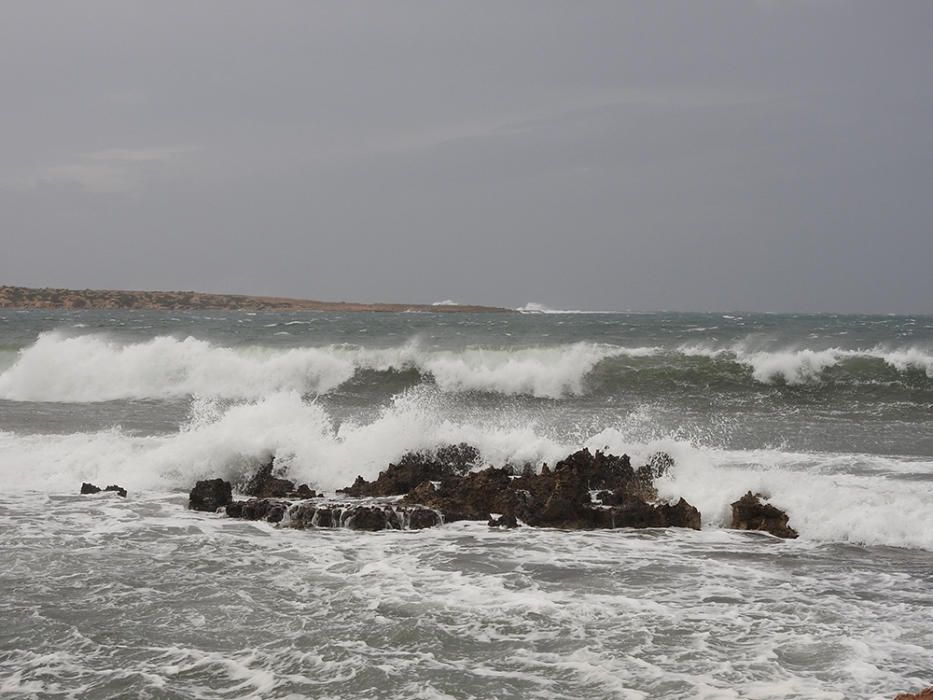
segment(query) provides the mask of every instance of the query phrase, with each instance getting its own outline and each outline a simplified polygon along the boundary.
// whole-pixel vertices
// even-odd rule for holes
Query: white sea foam
[[[426,349],[414,341],[388,348],[348,346],[292,347],[225,347],[191,337],[160,336],[141,342],[125,342],[100,334],[73,335],[62,331],[43,332],[34,343],[14,355],[5,352],[0,360],[0,398],[17,401],[53,401],[76,402],[153,398],[169,399],[195,395],[254,399],[279,390],[323,395],[349,380],[360,370],[399,371],[414,369],[433,379],[442,392],[476,391],[557,399],[585,392],[587,377],[601,361],[615,357],[643,358],[672,352],[659,347],[629,347],[583,342],[561,345],[512,349],[470,348],[454,351]],[[750,368],[753,379],[762,383],[784,382],[794,385],[820,381],[824,371],[850,359],[878,359],[899,372],[920,370],[933,379],[933,351],[918,347],[855,349],[831,348],[820,350],[807,349],[759,350],[740,343],[725,347],[682,345],[674,353],[686,356],[704,356],[720,361],[733,361]]]
[[[132,490],[188,488],[198,478],[211,476],[240,477],[271,456],[296,479],[329,491],[351,483],[358,474],[370,479],[406,451],[465,441],[477,446],[489,464],[554,462],[582,446],[630,454],[637,465],[657,450],[666,450],[677,460],[672,474],[659,482],[663,498],[684,497],[700,509],[707,529],[729,526],[729,504],[749,490],[766,495],[775,505],[786,510],[804,541],[861,543],[933,550],[933,492],[922,487],[933,473],[933,462],[851,454],[788,453],[777,450],[724,450],[670,438],[646,441],[632,437],[639,431],[624,424],[573,440],[541,429],[531,420],[502,421],[501,417],[456,421],[446,418],[435,401],[444,399],[438,392],[421,389],[405,392],[371,421],[336,425],[321,406],[294,393],[277,393],[258,401],[228,406],[207,399],[194,402],[191,420],[177,433],[149,436],[135,436],[116,428],[101,432],[64,435],[21,435],[0,431],[0,480],[8,491],[36,489],[70,492],[82,481],[118,483]],[[878,469],[866,472],[860,465],[881,461]]]
[[[605,314],[618,313],[611,311],[597,311],[577,310],[557,309],[551,308],[539,303],[534,302],[530,302],[514,310],[527,314]]]
[[[933,378],[933,351],[915,347],[892,349],[879,346],[868,349],[848,349],[835,347],[818,350],[803,348],[791,348],[776,350],[764,350],[752,349],[742,342],[726,347],[715,347],[707,345],[682,345],[677,350],[684,355],[706,357],[713,359],[731,359],[750,368],[754,379],[762,383],[773,383],[776,379],[791,384],[802,384],[819,381],[823,371],[851,359],[859,358],[880,360],[897,371],[922,370],[928,378]]]
[[[58,401],[96,401],[126,398],[167,398],[195,394],[241,397],[252,397],[283,389],[320,393],[334,388],[353,376],[355,369],[352,360],[325,349],[309,348],[274,350],[266,348],[227,349],[191,337],[181,340],[168,336],[160,336],[144,342],[122,343],[102,335],[69,336],[59,332],[41,333],[35,344],[21,351],[14,365],[0,375],[0,397],[11,400]]]
[[[626,349],[589,343],[512,350],[468,349],[455,352],[422,349],[416,342],[388,348],[366,348],[338,346],[282,348],[259,347],[228,348],[190,337],[183,339],[163,335],[144,342],[120,342],[103,335],[70,335],[56,331],[41,334],[35,343],[21,351],[13,364],[0,374],[0,398],[15,400],[84,402],[132,398],[178,398],[188,394],[253,399],[276,391],[289,390],[313,394],[324,394],[349,380],[361,368],[381,371],[415,369],[432,376],[443,391],[480,391],[556,398],[582,392],[584,378],[602,359],[623,354],[635,355],[652,351],[641,348]]]

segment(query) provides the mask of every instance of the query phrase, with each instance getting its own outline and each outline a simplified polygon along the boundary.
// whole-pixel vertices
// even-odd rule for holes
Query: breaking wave
[[[750,369],[753,379],[761,383],[769,384],[778,381],[795,385],[821,381],[824,371],[852,360],[875,360],[898,372],[919,371],[924,373],[927,378],[933,379],[933,352],[917,348],[889,349],[878,347],[870,349],[845,349],[837,347],[819,350],[805,349],[789,349],[773,351],[751,350],[740,344],[727,348],[715,348],[707,346],[682,346],[677,350],[685,356],[702,357],[735,362]]]
[[[572,434],[553,432],[525,418],[498,415],[464,420],[445,417],[443,393],[421,387],[401,393],[371,421],[337,423],[320,404],[292,392],[276,393],[257,401],[235,404],[202,399],[193,401],[189,420],[175,433],[143,436],[130,434],[117,427],[105,431],[59,435],[22,435],[0,431],[0,475],[8,490],[47,490],[71,493],[83,481],[120,484],[130,489],[172,490],[189,488],[196,479],[210,476],[241,477],[270,456],[294,478],[328,491],[350,484],[358,474],[370,479],[406,451],[465,441],[478,447],[485,462],[495,464],[552,463],[582,446],[630,454],[638,464],[658,450],[668,451],[677,462],[671,474],[659,483],[662,498],[684,497],[700,509],[706,529],[729,525],[729,503],[749,490],[764,494],[786,511],[805,540],[933,549],[933,511],[928,506],[927,490],[916,487],[933,479],[933,462],[864,454],[798,453],[775,450],[729,450],[676,438],[646,436],[636,415],[611,427]],[[28,455],[28,469],[23,468],[24,455]]]
[[[671,350],[658,347],[630,347],[584,342],[550,346],[508,349],[470,347],[455,351],[427,349],[415,342],[384,348],[335,345],[316,347],[225,347],[192,337],[159,336],[142,342],[123,342],[101,334],[75,335],[54,331],[41,334],[34,344],[21,350],[0,375],[0,399],[21,401],[86,402],[125,399],[174,399],[194,395],[252,400],[281,390],[323,396],[365,371],[404,373],[414,371],[444,392],[478,392],[556,399],[596,392],[624,392],[628,383],[650,375],[650,369],[667,373],[708,372],[708,383],[726,374],[734,381],[768,384],[804,385],[826,381],[842,382],[893,381],[912,373],[916,380],[933,379],[933,352],[921,348],[823,349],[752,350],[740,344],[723,348],[687,344]],[[708,368],[688,362],[698,357],[713,361]]]
[[[514,310],[525,314],[588,314],[615,313],[613,312],[588,311],[582,310],[572,310],[554,309],[539,303],[533,302],[530,302]]]
[[[172,398],[199,395],[254,399],[272,392],[288,390],[309,394],[325,394],[351,379],[360,369],[383,372],[415,370],[430,377],[443,392],[475,391],[554,398],[583,393],[585,376],[603,359],[635,351],[583,342],[560,346],[510,350],[473,348],[455,352],[426,350],[413,343],[387,348],[367,348],[336,346],[283,348],[255,347],[224,347],[191,337],[183,339],[163,335],[144,342],[123,343],[101,335],[70,336],[55,331],[41,334],[34,345],[21,350],[14,363],[0,375],[0,397],[9,400],[82,402],[137,398]]]

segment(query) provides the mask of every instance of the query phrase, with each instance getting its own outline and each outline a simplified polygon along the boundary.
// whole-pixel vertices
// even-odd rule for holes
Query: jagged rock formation
[[[478,453],[467,445],[458,445],[455,452],[439,450],[435,455],[410,454],[380,473],[374,483],[359,478],[343,492],[355,496],[381,496],[402,495],[402,504],[427,506],[443,514],[445,522],[464,520],[487,520],[492,526],[511,527],[522,521],[529,525],[568,528],[656,527],[700,527],[700,513],[682,499],[675,505],[649,503],[658,497],[653,481],[670,467],[672,461],[668,455],[656,455],[648,465],[633,470],[629,457],[580,450],[550,468],[545,464],[539,474],[527,466],[519,475],[510,467],[492,467],[466,473],[466,469],[477,461]],[[594,503],[590,493],[600,489],[598,502]],[[468,455],[469,459],[453,460],[448,455]]]
[[[126,489],[117,485],[109,485],[103,489],[91,483],[83,482],[81,487],[80,494],[85,495],[94,494],[102,492],[116,492],[118,496],[126,498],[127,493]]]
[[[446,446],[434,451],[424,452],[411,452],[404,455],[397,464],[390,464],[388,468],[380,473],[376,481],[371,483],[359,476],[351,486],[344,489],[340,492],[352,497],[375,497],[405,494],[424,482],[436,481],[464,474],[479,461],[479,451],[463,442],[457,445]]]
[[[210,512],[214,512],[232,502],[232,488],[230,483],[219,478],[198,481],[189,494],[189,509]]]
[[[749,491],[739,500],[731,504],[732,512],[732,520],[731,525],[732,529],[765,531],[782,538],[792,539],[798,537],[798,533],[788,525],[788,515],[783,511],[769,504],[762,504],[760,496]]]
[[[228,517],[265,521],[292,528],[343,527],[360,530],[417,529],[463,520],[486,521],[490,527],[509,528],[525,525],[574,529],[597,528],[649,528],[676,527],[701,529],[700,511],[682,498],[673,503],[658,502],[655,481],[673,467],[673,459],[665,453],[654,454],[643,467],[633,468],[629,457],[581,449],[550,467],[545,463],[538,473],[528,464],[519,473],[511,466],[476,469],[480,456],[476,449],[463,443],[425,452],[408,453],[369,482],[361,477],[341,492],[353,500],[324,499],[306,485],[295,486],[293,481],[273,474],[273,463],[262,464],[240,489],[251,499],[233,502],[230,484],[220,479],[199,482],[191,492],[189,508],[214,511],[223,506]],[[732,528],[765,531],[784,538],[797,538],[785,513],[750,492],[732,504]]]

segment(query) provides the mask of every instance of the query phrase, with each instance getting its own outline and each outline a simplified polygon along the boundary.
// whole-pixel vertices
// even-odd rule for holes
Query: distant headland
[[[333,302],[277,297],[205,293],[190,291],[148,291],[36,288],[0,286],[0,308],[37,309],[114,309],[272,311],[363,312],[409,312],[464,313],[508,312],[512,309],[477,305],[444,304],[416,304]]]

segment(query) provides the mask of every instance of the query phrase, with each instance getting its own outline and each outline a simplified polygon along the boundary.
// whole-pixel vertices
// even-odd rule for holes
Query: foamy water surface
[[[487,316],[92,312],[0,312],[0,543],[1,557],[0,694],[71,697],[774,698],[886,698],[933,682],[933,318],[749,315],[737,314],[554,314],[529,306],[524,314]],[[292,477],[328,492],[378,472],[405,452],[464,440],[479,448],[484,464],[552,463],[582,446],[630,454],[636,463],[660,449],[673,455],[676,467],[658,485],[662,498],[685,497],[703,513],[703,531],[491,531],[483,524],[457,524],[420,532],[288,531],[184,510],[186,492],[198,477],[240,478],[269,456]],[[729,503],[750,489],[787,511],[801,538],[791,541],[729,530]],[[130,498],[75,496],[82,480],[129,488]]]

